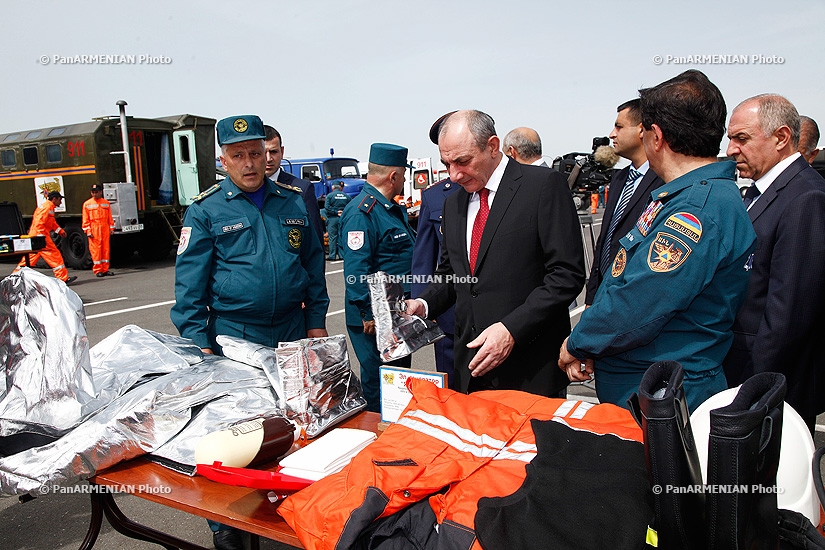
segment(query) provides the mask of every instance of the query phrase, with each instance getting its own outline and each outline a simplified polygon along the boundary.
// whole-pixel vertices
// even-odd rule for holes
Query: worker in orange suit
[[[50,233],[54,231],[65,237],[66,233],[58,224],[55,219],[54,209],[62,204],[63,195],[58,191],[51,191],[44,202],[35,210],[28,235],[44,235],[46,240],[46,247],[28,256],[28,265],[35,266],[41,256],[52,269],[55,277],[69,284],[78,278],[75,276],[69,276],[61,253],[52,240]],[[16,272],[26,265],[26,258],[22,258],[15,271]]]
[[[91,198],[84,202],[82,212],[82,229],[88,237],[89,248],[93,261],[93,271],[97,277],[101,277],[113,275],[109,270],[110,260],[110,237],[114,231],[114,223],[109,202],[103,196],[103,187],[99,184],[93,184],[91,188]]]

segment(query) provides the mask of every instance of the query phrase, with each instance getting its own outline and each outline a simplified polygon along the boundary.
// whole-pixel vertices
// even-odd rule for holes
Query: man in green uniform
[[[375,143],[371,147],[367,180],[360,194],[345,207],[340,222],[341,233],[345,240],[343,247],[344,271],[346,286],[346,318],[348,333],[360,365],[360,377],[369,411],[380,411],[379,368],[382,363],[377,347],[367,276],[382,271],[394,276],[410,276],[414,234],[408,222],[406,209],[391,200],[403,191],[407,162],[407,148],[385,143]],[[407,357],[394,365],[409,366],[411,358]],[[405,292],[409,295],[410,285],[408,280],[404,285]]]
[[[650,193],[651,202],[632,229],[619,241],[620,247],[592,303],[561,348],[560,366],[573,381],[587,380],[595,368],[596,388],[600,401],[625,406],[628,397],[636,390],[647,368],[656,361],[675,360],[683,365],[685,395],[691,411],[712,395],[728,387],[721,364],[731,344],[734,316],[745,298],[756,237],[734,181],[735,167],[733,161],[715,162],[725,130],[726,107],[720,91],[700,71],[690,70],[658,86],[640,91],[644,148],[652,169],[667,183]]]
[[[327,259],[332,260],[342,259],[342,255],[339,249],[339,221],[344,209],[351,199],[347,194],[342,191],[343,183],[338,180],[332,184],[333,191],[326,196],[324,208],[326,213],[328,238],[329,242],[329,251]]]
[[[313,231],[299,188],[275,182],[265,177],[265,132],[259,116],[245,115],[223,119],[217,123],[218,143],[221,147],[221,163],[229,175],[223,181],[198,195],[186,211],[177,252],[175,290],[176,302],[171,311],[171,319],[183,337],[190,338],[206,353],[222,352],[215,339],[218,334],[233,336],[275,348],[279,342],[327,335],[325,320],[329,302],[325,280],[323,250]],[[216,550],[242,548],[240,532],[222,524],[210,522]]]

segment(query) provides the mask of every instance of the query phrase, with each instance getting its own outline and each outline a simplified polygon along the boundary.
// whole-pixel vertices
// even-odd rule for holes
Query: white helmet
[[[780,458],[777,476],[777,507],[798,512],[805,516],[815,525],[819,525],[820,515],[820,507],[812,475],[812,460],[815,450],[815,446],[807,426],[801,417],[792,407],[784,403]],[[730,404],[738,392],[740,386],[722,391],[709,398],[694,411],[690,418],[691,425],[701,465],[703,482],[707,484],[707,461],[710,425],[710,411]]]

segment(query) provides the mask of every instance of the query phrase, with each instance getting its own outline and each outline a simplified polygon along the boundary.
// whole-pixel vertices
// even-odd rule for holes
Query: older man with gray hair
[[[504,154],[522,164],[530,164],[540,166],[549,167],[542,157],[542,147],[540,138],[538,134],[534,129],[526,127],[519,127],[510,131],[505,137],[503,141],[503,148]]]
[[[817,413],[824,409],[821,388],[825,380],[822,357],[817,341],[825,331],[825,262],[825,239],[821,236],[825,223],[825,181],[798,152],[800,133],[800,118],[794,106],[784,97],[773,94],[762,94],[745,100],[734,109],[728,128],[729,145],[726,154],[735,159],[740,176],[754,180],[754,184],[747,189],[744,200],[759,243],[752,260],[750,282],[745,301],[734,322],[734,342],[723,364],[729,386],[739,385],[754,374],[767,371],[784,373],[787,380],[786,400],[803,418],[813,433]]]

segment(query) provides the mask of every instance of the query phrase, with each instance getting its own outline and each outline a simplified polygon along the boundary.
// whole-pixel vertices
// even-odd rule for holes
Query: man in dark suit
[[[406,302],[411,313],[435,317],[455,303],[456,326],[455,371],[458,390],[466,392],[487,389],[516,389],[547,396],[563,394],[568,382],[555,366],[557,355],[552,346],[561,342],[570,330],[568,306],[582,288],[584,281],[584,261],[577,214],[565,178],[552,169],[518,164],[502,154],[492,118],[480,111],[459,111],[448,118],[441,127],[438,142],[441,159],[449,171],[450,180],[464,189],[445,200],[442,220],[443,252],[436,273],[444,278],[428,286],[419,299]]]
[[[736,160],[740,176],[754,180],[754,184],[746,191],[745,202],[759,242],[750,266],[751,276],[746,299],[735,320],[733,345],[724,362],[726,376],[731,387],[740,384],[753,374],[768,371],[784,373],[787,380],[786,400],[803,418],[813,433],[817,413],[825,410],[817,385],[823,385],[825,363],[819,340],[825,332],[825,241],[821,233],[825,225],[825,181],[797,151],[800,129],[799,115],[793,105],[781,96],[766,94],[743,101],[733,112],[728,129],[729,144],[727,154]]]
[[[602,221],[601,229],[594,252],[594,258],[586,288],[585,305],[592,305],[596,292],[620,247],[619,240],[631,230],[648,203],[653,190],[663,185],[664,181],[651,169],[645,153],[642,139],[643,131],[641,120],[640,100],[638,98],[624,103],[617,108],[617,117],[612,131],[609,136],[618,155],[631,161],[631,165],[624,168],[615,173],[610,184],[610,190]]]
[[[320,210],[313,185],[308,181],[298,178],[282,169],[280,164],[284,154],[284,150],[280,133],[273,126],[265,125],[266,145],[266,177],[278,182],[295,187],[300,189],[314,232],[318,235],[323,249],[324,243],[324,227],[320,217]]]

